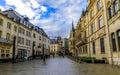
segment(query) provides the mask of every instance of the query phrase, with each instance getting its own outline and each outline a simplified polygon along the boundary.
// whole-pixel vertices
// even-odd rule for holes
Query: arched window
[[[101,1],[99,0],[97,4],[98,10],[102,9],[101,8]]]
[[[116,52],[117,51],[116,46],[115,34],[113,32],[111,35],[112,44],[112,48],[113,52]]]
[[[120,51],[120,30],[118,30],[117,33],[118,43],[119,49]]]

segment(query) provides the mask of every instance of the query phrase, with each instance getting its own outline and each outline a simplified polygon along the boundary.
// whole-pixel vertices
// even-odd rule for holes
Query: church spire
[[[73,20],[72,21],[72,32],[75,32]]]

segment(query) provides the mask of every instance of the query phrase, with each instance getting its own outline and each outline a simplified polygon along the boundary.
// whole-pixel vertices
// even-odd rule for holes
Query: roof
[[[21,15],[17,12],[12,9],[7,9],[9,10],[2,11],[3,16],[4,15],[7,15],[8,18],[12,19],[18,23],[27,27],[30,29],[35,31],[48,38],[50,38],[48,36],[43,29],[37,26],[36,26],[29,21],[29,18]]]
[[[58,43],[56,39],[50,39],[50,44],[58,44]]]

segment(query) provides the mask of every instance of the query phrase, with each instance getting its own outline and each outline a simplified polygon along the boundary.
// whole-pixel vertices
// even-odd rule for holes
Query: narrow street
[[[11,63],[0,63],[0,75],[120,75],[120,71],[119,68],[112,68],[112,67],[108,65],[96,64],[79,64],[65,57],[66,58],[59,57],[55,57],[57,58],[51,58],[46,61],[46,63],[45,63],[41,60],[35,60],[23,62],[13,64]]]

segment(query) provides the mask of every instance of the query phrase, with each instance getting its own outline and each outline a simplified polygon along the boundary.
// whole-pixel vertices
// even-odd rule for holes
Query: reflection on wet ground
[[[0,63],[0,75],[120,75],[120,68],[113,68],[109,65],[97,64],[79,64],[67,58],[57,57],[55,58],[51,58],[46,61],[46,63],[45,63],[41,60],[35,60],[23,62],[13,64],[11,63]]]

